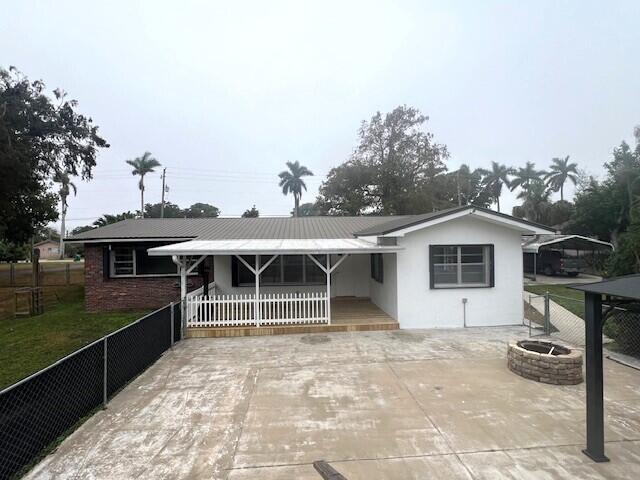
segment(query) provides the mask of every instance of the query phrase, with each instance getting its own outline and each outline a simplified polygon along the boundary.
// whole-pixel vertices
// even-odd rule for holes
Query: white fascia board
[[[398,230],[381,235],[379,236],[388,237],[403,237],[407,234],[416,231],[442,223],[458,218],[471,214],[472,210],[464,210],[460,212],[453,213],[449,215],[434,219],[425,221],[418,224],[414,225]]]
[[[438,218],[430,220],[392,232],[380,236],[393,237],[402,237],[409,233],[436,225],[469,215],[488,222],[518,231],[525,235],[538,234],[547,234],[556,232],[553,229],[536,226],[517,220],[495,215],[474,209],[468,209]]]
[[[535,225],[520,221],[514,218],[508,218],[494,215],[482,211],[472,210],[471,213],[472,215],[490,222],[499,225],[519,231],[524,235],[539,234],[548,234],[557,232],[553,229]]]
[[[198,240],[148,249],[148,253],[153,256],[164,255],[174,255],[178,256],[191,255],[267,255],[290,254],[347,254],[396,252],[404,248],[396,246],[382,246],[356,239],[335,239],[331,240],[317,239],[299,240],[277,239],[269,240],[220,240],[216,241]]]

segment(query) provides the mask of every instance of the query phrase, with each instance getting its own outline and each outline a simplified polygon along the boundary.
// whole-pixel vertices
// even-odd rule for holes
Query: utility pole
[[[164,219],[164,214],[165,196],[165,192],[166,188],[165,184],[166,176],[166,168],[167,167],[163,168],[162,179],[162,188],[161,213],[160,217]]]

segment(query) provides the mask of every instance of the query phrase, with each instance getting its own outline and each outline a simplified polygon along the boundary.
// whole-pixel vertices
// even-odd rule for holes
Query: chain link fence
[[[170,304],[80,349],[49,366],[0,392],[0,479],[16,478],[52,445],[98,408],[105,405],[109,399],[129,382],[156,361],[165,351],[182,338],[181,304]]]
[[[558,339],[577,347],[585,347],[584,304],[583,300],[547,293],[543,295],[529,294],[525,296],[525,325],[529,327],[531,336],[546,336]],[[603,336],[604,348],[611,352],[619,353],[640,359],[640,310],[632,305],[628,307],[613,306],[605,303],[603,307],[603,315],[605,319],[603,327]]]

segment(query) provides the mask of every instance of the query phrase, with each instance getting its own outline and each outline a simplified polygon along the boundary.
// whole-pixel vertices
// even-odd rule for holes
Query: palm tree
[[[92,223],[96,227],[101,227],[127,219],[135,218],[136,215],[133,213],[128,211],[123,213],[114,215],[110,214],[105,214],[101,217]]]
[[[144,217],[144,176],[155,171],[155,168],[161,165],[156,159],[152,157],[150,152],[145,152],[142,157],[138,157],[132,160],[126,160],[126,163],[133,167],[132,174],[140,176],[139,187],[141,194],[141,207],[140,211],[141,217]]]
[[[540,178],[529,182],[528,190],[524,190],[519,193],[517,197],[520,199],[524,200],[521,207],[526,219],[535,222],[543,222],[544,219],[551,205],[549,202],[551,191]]]
[[[510,188],[510,183],[509,176],[515,173],[514,169],[498,163],[499,162],[491,161],[491,170],[480,169],[480,173],[483,175],[483,182],[485,186],[489,191],[492,199],[496,202],[498,212],[500,212],[500,198],[503,186]]]
[[[313,176],[313,174],[307,167],[300,165],[298,161],[293,162],[285,162],[289,170],[282,171],[279,175],[280,180],[279,185],[282,189],[283,195],[293,194],[294,198],[294,216],[299,217],[299,205],[302,192],[302,189],[307,190],[306,184],[301,178],[305,176]]]
[[[564,201],[563,190],[564,185],[568,179],[575,185],[578,179],[577,174],[578,174],[577,165],[576,163],[569,163],[569,155],[564,158],[553,158],[549,171],[545,173],[543,178],[552,191],[560,191],[561,201]]]
[[[509,188],[512,191],[519,187],[524,191],[528,192],[532,184],[541,178],[546,172],[542,170],[536,170],[534,162],[527,162],[524,168],[521,167],[513,174],[514,178],[510,182]]]
[[[64,259],[64,251],[65,223],[67,210],[68,206],[67,199],[70,193],[70,186],[73,191],[74,197],[77,193],[77,189],[74,183],[70,180],[69,171],[59,171],[54,174],[53,181],[61,185],[58,192],[61,202],[61,219],[60,240],[59,251],[60,259]]]

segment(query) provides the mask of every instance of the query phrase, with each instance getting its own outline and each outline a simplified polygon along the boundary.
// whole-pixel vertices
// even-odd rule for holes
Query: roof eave
[[[467,206],[458,210],[410,224],[374,233],[365,231],[356,233],[356,236],[389,236],[400,237],[417,230],[430,227],[447,221],[466,216],[471,215],[502,226],[516,230],[525,235],[544,234],[555,233],[555,230],[549,227],[513,217],[493,211],[471,206]]]
[[[129,237],[99,238],[79,239],[71,237],[73,238],[65,239],[65,243],[87,244],[108,243],[144,242],[175,242],[194,240],[197,237]]]

